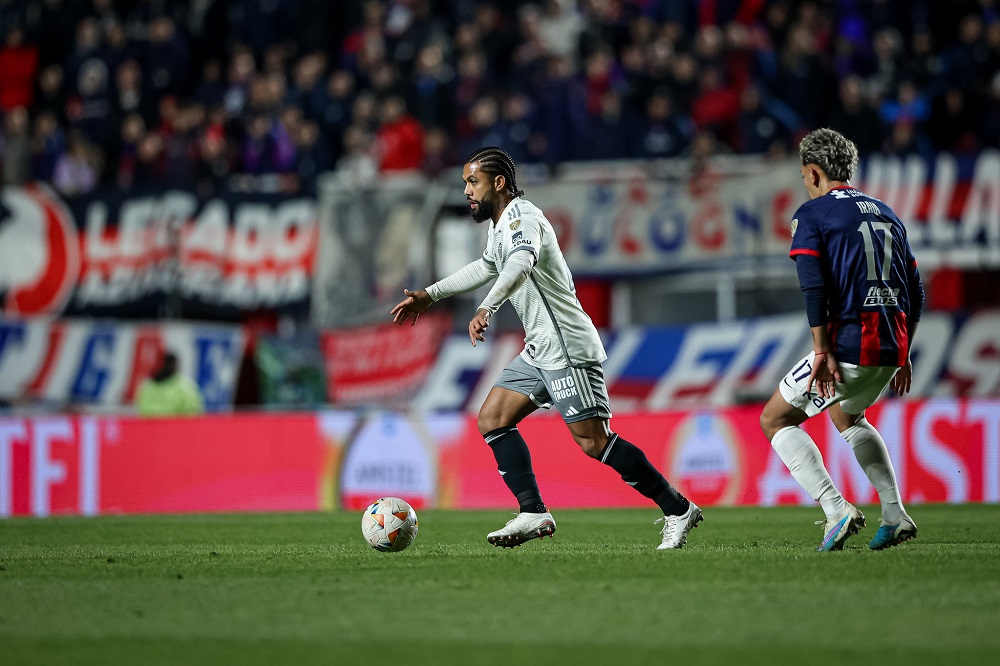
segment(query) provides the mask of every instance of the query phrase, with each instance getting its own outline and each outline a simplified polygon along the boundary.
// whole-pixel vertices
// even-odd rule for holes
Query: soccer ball
[[[379,498],[367,507],[362,518],[362,535],[374,549],[384,552],[396,552],[404,550],[414,541],[418,530],[418,521],[416,513],[406,501],[395,497]]]

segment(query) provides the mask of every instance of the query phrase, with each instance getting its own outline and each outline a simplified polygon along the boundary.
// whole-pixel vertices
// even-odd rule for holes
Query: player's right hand
[[[807,393],[811,393],[815,383],[817,395],[827,399],[835,397],[835,383],[841,383],[843,379],[838,362],[831,351],[826,352],[818,352],[814,358],[807,386]]]
[[[475,347],[477,341],[485,341],[485,336],[482,334],[489,325],[489,321],[491,314],[487,309],[479,309],[475,317],[469,322],[469,335],[473,347]]]
[[[910,391],[912,376],[912,365],[908,358],[906,364],[897,371],[890,382],[890,389],[899,396],[902,396]]]
[[[393,321],[400,325],[404,324],[407,320],[412,315],[413,320],[411,325],[415,325],[420,313],[424,311],[432,304],[432,300],[425,290],[410,291],[404,288],[404,293],[407,298],[402,301],[393,308],[390,313],[394,317]]]

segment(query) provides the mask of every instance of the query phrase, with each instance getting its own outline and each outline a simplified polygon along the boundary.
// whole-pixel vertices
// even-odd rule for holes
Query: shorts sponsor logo
[[[553,380],[551,388],[554,400],[559,401],[569,397],[579,395],[576,387],[574,378],[571,374]]]

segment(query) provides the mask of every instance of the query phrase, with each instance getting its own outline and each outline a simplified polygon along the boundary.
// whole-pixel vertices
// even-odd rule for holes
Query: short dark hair
[[[466,164],[478,162],[481,170],[492,174],[505,176],[507,189],[515,196],[523,196],[524,192],[518,189],[516,182],[516,168],[511,156],[505,151],[497,147],[483,147],[473,152],[466,160]]]
[[[827,128],[813,130],[800,141],[799,150],[802,165],[815,164],[821,168],[830,180],[841,182],[847,182],[853,177],[857,169],[859,160],[857,147],[852,141],[837,131]]]

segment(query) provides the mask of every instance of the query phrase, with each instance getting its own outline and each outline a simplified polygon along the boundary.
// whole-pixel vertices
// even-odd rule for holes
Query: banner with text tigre
[[[165,350],[176,353],[180,372],[194,380],[198,386],[208,411],[231,409],[245,343],[245,334],[240,327],[220,324],[185,322],[157,322],[129,323],[113,320],[29,318],[12,320],[0,316],[0,400],[33,405],[61,406],[70,405],[118,408],[132,404],[139,384],[155,371]]]
[[[494,458],[479,434],[474,417],[462,413],[332,412],[212,416],[188,419],[150,419],[79,416],[0,417],[0,517],[36,515],[360,509],[381,495],[404,497],[418,508],[511,508],[516,505],[496,469]],[[652,463],[683,493],[703,505],[812,505],[812,500],[799,488],[758,428],[760,406],[634,414],[613,418],[614,430],[643,449]],[[887,441],[905,502],[1000,502],[1000,401],[952,399],[914,401],[893,399],[876,404],[866,415]],[[540,413],[524,420],[519,428],[528,443],[543,498],[553,508],[652,507],[651,502],[623,483],[615,472],[581,453],[559,416]],[[804,424],[820,449],[832,478],[850,502],[877,503],[877,496],[849,447],[825,416]]]

